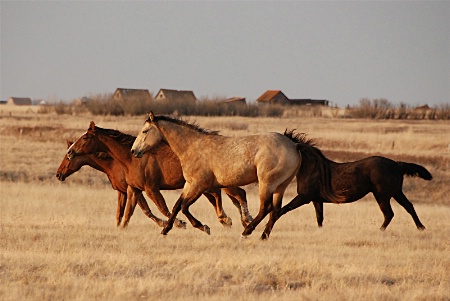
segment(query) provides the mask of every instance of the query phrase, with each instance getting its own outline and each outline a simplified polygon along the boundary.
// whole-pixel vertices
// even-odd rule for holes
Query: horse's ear
[[[90,123],[89,130],[95,130],[95,125],[94,121],[91,121]]]
[[[154,118],[155,118],[154,114],[151,110],[148,114],[148,116],[151,122],[154,122]]]
[[[68,141],[70,140],[66,140],[67,145],[68,149],[73,143],[74,142]]]

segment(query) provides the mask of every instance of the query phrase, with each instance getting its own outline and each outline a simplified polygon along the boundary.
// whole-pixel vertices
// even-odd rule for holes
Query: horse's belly
[[[247,166],[248,167],[238,165],[232,166],[232,165],[227,168],[223,169],[219,172],[214,173],[215,177],[215,181],[218,186],[222,187],[226,187],[241,186],[256,182],[257,178],[256,168]]]

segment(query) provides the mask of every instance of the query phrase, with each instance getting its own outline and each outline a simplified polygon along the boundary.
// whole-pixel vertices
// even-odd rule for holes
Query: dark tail
[[[417,164],[404,162],[398,162],[400,161],[396,162],[401,169],[404,175],[415,177],[419,177],[425,180],[432,180],[432,175],[427,169],[422,166]]]
[[[306,138],[306,134],[302,133],[294,133],[295,130],[287,131],[283,134],[297,144],[297,149],[302,156],[302,164],[315,164],[319,171],[320,175],[318,179],[318,185],[320,196],[325,199],[333,203],[341,203],[345,202],[345,197],[341,193],[337,194],[333,189],[331,183],[331,166],[330,162],[317,147],[314,146],[313,140]]]

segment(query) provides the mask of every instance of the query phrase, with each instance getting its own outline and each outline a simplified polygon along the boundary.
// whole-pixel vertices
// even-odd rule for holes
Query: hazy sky
[[[1,1],[1,100],[12,96],[29,97],[33,99],[70,100],[78,97],[114,92],[117,87],[148,89],[155,94],[160,88],[193,90],[197,97],[221,97],[244,96],[251,102],[268,89],[282,90],[289,98],[312,98],[327,99],[340,106],[358,103],[361,98],[385,98],[396,104],[403,102],[412,105],[450,103],[450,2],[296,2],[227,2],[78,1],[72,2],[44,1]]]

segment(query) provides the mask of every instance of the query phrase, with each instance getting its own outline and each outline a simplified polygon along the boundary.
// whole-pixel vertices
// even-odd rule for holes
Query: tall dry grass
[[[385,233],[379,230],[383,217],[373,197],[369,196],[354,204],[338,205],[325,205],[324,229],[317,229],[313,206],[307,205],[288,214],[278,221],[269,240],[265,243],[259,240],[264,222],[248,240],[239,239],[242,229],[237,211],[224,196],[225,210],[235,223],[231,229],[224,229],[216,219],[213,209],[203,197],[192,208],[192,213],[211,227],[211,237],[191,227],[184,230],[175,229],[166,237],[161,237],[159,228],[137,209],[127,230],[118,231],[115,226],[116,193],[112,190],[106,176],[87,167],[62,183],[56,180],[55,172],[65,153],[65,139],[73,139],[83,134],[92,119],[100,126],[134,134],[141,128],[144,117],[78,116],[60,116],[56,114],[37,114],[27,111],[0,115],[0,300],[115,300],[124,299],[163,300],[242,300],[271,299],[296,300],[450,300],[448,271],[450,267],[449,196],[450,184],[448,122],[432,121],[376,121],[327,118],[290,118],[188,117],[189,121],[197,121],[202,127],[219,130],[226,135],[244,135],[295,128],[310,135],[332,160],[347,161],[374,154],[378,154],[423,165],[434,174],[432,182],[405,178],[405,191],[427,229],[423,232],[417,231],[410,215],[393,201],[395,216]],[[259,207],[256,184],[246,188],[251,213],[255,215]],[[170,209],[180,192],[163,192]],[[295,196],[295,185],[290,185],[285,197],[286,201]],[[161,217],[155,206],[149,202],[152,212]]]

